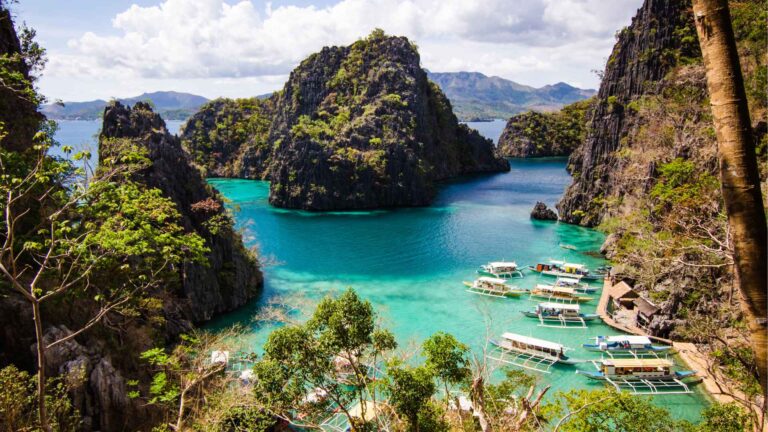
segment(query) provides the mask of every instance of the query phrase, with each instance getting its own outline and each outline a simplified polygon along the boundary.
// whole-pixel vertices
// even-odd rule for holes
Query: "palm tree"
[[[766,218],[762,200],[755,147],[742,75],[727,0],[693,0],[694,15],[706,72],[711,105],[718,144],[718,154],[723,197],[733,242],[736,273],[736,283],[745,300],[745,309],[757,363],[759,378],[764,395],[768,395],[768,363],[766,317],[768,313],[768,279],[767,275]]]

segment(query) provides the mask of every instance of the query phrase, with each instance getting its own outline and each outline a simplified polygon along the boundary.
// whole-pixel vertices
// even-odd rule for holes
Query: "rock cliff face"
[[[564,156],[570,155],[583,141],[586,127],[586,120],[594,99],[590,99],[571,104],[564,107],[559,112],[544,113],[531,111],[513,116],[508,121],[499,139],[498,152],[507,157],[529,158],[533,157]]]
[[[9,76],[3,77],[4,85],[0,86],[0,121],[5,129],[0,134],[0,144],[3,148],[16,151],[24,150],[32,142],[32,138],[37,131],[43,116],[37,112],[37,104],[39,100],[29,84],[30,73],[29,68],[22,55],[21,45],[13,24],[9,10],[0,1],[0,54],[4,59],[4,66],[10,72],[18,73],[20,77]]]
[[[266,177],[272,149],[268,144],[268,138],[274,105],[274,98],[228,99],[220,98],[207,103],[187,121],[181,133],[184,146],[192,156],[196,164],[203,168],[206,176],[221,177],[232,177],[254,179],[262,179]]]
[[[607,63],[590,121],[584,144],[575,150],[569,161],[569,168],[575,179],[557,206],[562,220],[592,227],[600,222],[602,215],[595,207],[595,198],[610,194],[613,187],[612,177],[615,155],[622,138],[626,136],[630,128],[627,109],[628,104],[638,97],[656,91],[655,86],[669,71],[677,65],[681,57],[695,56],[698,48],[688,2],[681,0],[646,0],[633,19],[630,26],[619,32],[617,42]]]
[[[168,133],[163,120],[146,103],[137,103],[132,109],[115,102],[105,109],[99,151],[100,159],[117,156],[111,139],[127,138],[148,151],[148,156],[152,163],[150,167],[136,174],[136,179],[150,187],[158,188],[175,202],[183,218],[182,223],[187,230],[195,231],[205,239],[211,251],[207,257],[207,265],[190,263],[183,267],[182,281],[185,317],[194,322],[207,320],[216,314],[232,310],[244,304],[258,293],[262,284],[262,276],[255,258],[246,250],[238,233],[234,231],[217,192],[206,183],[198,170],[191,164],[189,156],[182,148],[178,138]],[[211,230],[206,223],[216,217],[225,217],[227,222],[223,229]]]
[[[270,203],[279,207],[319,210],[356,209],[428,205],[436,193],[436,182],[463,174],[506,171],[509,163],[495,155],[493,143],[457,122],[448,100],[436,85],[430,82],[420,64],[418,52],[405,37],[389,37],[375,31],[371,36],[346,47],[328,47],[304,60],[292,73],[283,90],[258,105],[265,107],[274,104],[274,109],[261,109],[259,117],[271,111],[272,119],[266,143],[261,134],[248,133],[246,138],[226,143],[238,148],[231,152],[209,139],[211,151],[193,141],[195,134],[209,130],[204,119],[219,117],[225,108],[218,108],[213,115],[195,116],[195,126],[185,128],[182,137],[186,147],[202,156],[198,160],[217,174],[251,178],[267,177],[271,180]],[[213,153],[220,153],[224,159],[211,161]]]

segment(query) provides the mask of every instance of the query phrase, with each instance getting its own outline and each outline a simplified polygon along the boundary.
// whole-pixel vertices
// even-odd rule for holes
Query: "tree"
[[[347,418],[349,424],[364,428],[367,408],[366,396],[370,395],[375,405],[376,387],[371,385],[371,370],[375,371],[377,361],[386,352],[396,348],[394,337],[386,330],[378,328],[374,311],[370,302],[361,300],[353,290],[349,289],[337,298],[328,297],[322,300],[311,318],[304,324],[294,324],[276,330],[271,333],[264,347],[264,356],[253,366],[256,379],[253,391],[258,401],[274,415],[295,423],[315,426],[317,422],[312,418],[323,414],[331,403],[336,405]],[[355,403],[360,405],[361,418],[354,417],[350,412]],[[311,389],[315,391],[315,397],[308,397],[306,392]],[[300,422],[297,417],[296,412],[304,414]]]
[[[768,335],[764,324],[768,313],[768,247],[766,243],[766,217],[762,199],[755,147],[742,75],[727,0],[693,0],[693,6],[696,26],[705,67],[713,117],[717,138],[722,191],[733,242],[737,284],[745,300],[748,323],[755,352],[759,377],[765,400],[768,405]]]
[[[406,418],[409,424],[409,431],[420,432],[420,417],[425,410],[429,410],[429,402],[436,391],[434,380],[435,376],[433,370],[425,366],[411,367],[404,365],[398,361],[393,361],[388,366],[387,388],[389,396],[389,401],[397,413]]]
[[[450,398],[449,386],[458,384],[466,380],[470,376],[469,363],[467,356],[469,351],[468,347],[457,340],[451,335],[443,332],[439,332],[434,334],[423,343],[423,350],[426,360],[425,364],[443,383],[445,394],[446,409],[448,409]]]
[[[11,365],[0,370],[0,432],[36,431],[41,428],[36,407],[36,379],[24,371],[20,371],[15,366]],[[72,407],[65,387],[60,380],[48,380],[46,399],[50,414],[50,424],[58,432],[73,432],[81,430],[82,426],[77,411]]]
[[[47,431],[45,358],[48,350],[81,334],[99,323],[105,316],[128,311],[141,296],[176,276],[173,266],[187,259],[201,260],[206,249],[203,240],[196,234],[186,233],[178,223],[180,216],[173,202],[162,196],[161,192],[127,180],[127,175],[150,162],[139,152],[128,152],[111,163],[104,161],[94,177],[86,180],[84,169],[75,169],[70,161],[47,156],[48,149],[55,144],[49,129],[37,133],[33,151],[22,153],[0,149],[0,210],[4,216],[0,224],[0,273],[8,283],[5,287],[29,303],[35,331],[37,361],[38,407],[41,427]],[[46,338],[43,306],[52,300],[65,297],[78,299],[84,312],[74,331],[54,340]]]

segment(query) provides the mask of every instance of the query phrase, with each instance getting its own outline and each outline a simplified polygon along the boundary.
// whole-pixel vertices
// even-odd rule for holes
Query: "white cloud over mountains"
[[[69,50],[65,53],[52,52],[47,74],[57,78],[92,76],[139,80],[198,80],[212,78],[226,80],[285,75],[304,57],[326,45],[348,44],[379,27],[392,34],[408,36],[420,46],[423,66],[435,71],[469,70],[499,75],[525,83],[541,85],[547,82],[568,81],[575,84],[595,85],[590,69],[601,69],[613,43],[613,32],[628,24],[641,0],[631,0],[342,0],[329,6],[258,6],[247,0],[166,0],[156,6],[144,7],[134,5],[113,18],[114,34],[86,33],[68,42]]]

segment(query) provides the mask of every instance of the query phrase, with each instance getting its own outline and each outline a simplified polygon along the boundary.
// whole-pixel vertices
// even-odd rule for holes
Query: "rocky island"
[[[229,177],[266,178],[271,181],[269,202],[278,207],[312,210],[337,210],[429,205],[436,193],[436,182],[465,174],[509,171],[508,162],[495,154],[493,143],[457,121],[448,100],[437,85],[428,80],[415,47],[407,38],[387,36],[379,30],[375,32],[347,47],[328,47],[304,60],[292,73],[284,88],[267,100],[217,101],[207,105],[191,119],[181,135],[186,146],[200,165],[208,168],[210,173]],[[244,126],[239,128],[221,128],[222,118]],[[233,139],[219,139],[223,129],[235,134]],[[237,105],[237,113],[226,115],[221,111],[233,109]]]

